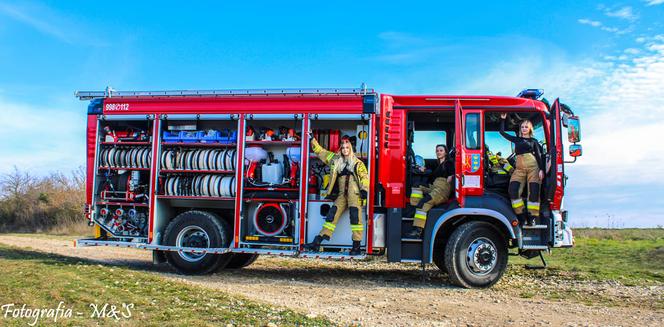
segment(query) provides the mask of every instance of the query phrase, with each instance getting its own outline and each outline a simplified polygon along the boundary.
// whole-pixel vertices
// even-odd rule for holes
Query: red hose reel
[[[253,216],[253,223],[256,231],[265,236],[276,236],[283,233],[288,224],[288,215],[285,208],[281,205],[277,203],[261,203],[256,209]]]

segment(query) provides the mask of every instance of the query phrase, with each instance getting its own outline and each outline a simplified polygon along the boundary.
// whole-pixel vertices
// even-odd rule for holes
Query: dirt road
[[[74,248],[71,240],[0,235],[0,243],[68,256],[84,258],[108,264],[122,265],[151,271],[166,277],[223,291],[275,306],[286,307],[313,316],[323,316],[342,325],[418,326],[497,325],[611,326],[661,326],[664,319],[664,312],[641,304],[664,300],[664,286],[628,287],[612,283],[568,282],[563,284],[526,277],[507,277],[490,290],[466,290],[449,286],[445,276],[432,267],[427,268],[424,283],[418,265],[388,264],[379,260],[364,262],[342,262],[262,257],[249,267],[241,270],[225,271],[209,276],[182,276],[174,274],[166,267],[152,267],[150,252],[140,250],[99,247],[91,248]],[[522,298],[522,285],[535,289],[558,287],[564,292],[583,292],[621,297],[621,306],[587,305],[575,300],[547,300],[540,297]]]

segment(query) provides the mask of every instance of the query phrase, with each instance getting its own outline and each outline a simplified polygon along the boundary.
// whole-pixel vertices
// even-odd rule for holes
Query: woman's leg
[[[325,222],[321,231],[319,234],[322,237],[329,240],[332,236],[335,230],[338,221],[341,216],[346,209],[348,204],[347,198],[343,195],[339,195],[335,201],[334,204],[328,213],[325,219]]]
[[[515,213],[521,221],[525,221],[524,216],[524,202],[521,196],[522,191],[525,184],[527,175],[527,171],[518,164],[517,167],[514,171],[510,179],[508,191],[513,209]]]
[[[526,206],[531,218],[529,222],[533,226],[539,216],[540,206],[540,196],[541,182],[539,178],[539,168],[529,170],[527,178],[528,182],[528,197],[527,206]]]

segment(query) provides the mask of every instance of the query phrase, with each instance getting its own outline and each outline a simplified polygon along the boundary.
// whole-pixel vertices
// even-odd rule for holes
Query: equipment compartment
[[[356,156],[366,165],[368,170],[371,169],[368,160],[369,151],[371,144],[369,122],[361,116],[335,117],[322,115],[311,120],[310,127],[313,136],[324,149],[334,152],[339,151],[341,140],[345,138],[349,138]],[[312,242],[315,237],[321,230],[327,214],[334,203],[333,199],[328,198],[327,189],[330,178],[330,167],[321,161],[315,153],[308,148],[309,168],[307,185],[308,193],[307,214],[305,242]],[[322,241],[323,248],[341,249],[350,248],[352,244],[350,220],[347,208],[338,221],[332,237],[329,241]],[[364,227],[364,233],[361,244],[364,248],[366,244],[368,227],[367,222],[368,209],[366,205],[361,209],[360,218]]]
[[[150,185],[151,177],[150,170],[152,166],[152,140],[154,121],[146,119],[124,119],[109,116],[100,118],[97,139],[98,143],[93,200],[94,207],[92,221],[98,225],[105,232],[107,237],[124,238],[147,238],[149,219]]]

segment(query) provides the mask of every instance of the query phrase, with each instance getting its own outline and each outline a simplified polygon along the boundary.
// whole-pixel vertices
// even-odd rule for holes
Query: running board
[[[549,249],[548,246],[536,245],[523,245],[521,248],[521,249],[526,250],[547,250]]]
[[[332,252],[300,252],[299,257],[303,258],[326,259],[348,260],[360,260],[366,258],[366,254],[356,255],[352,256],[344,253]]]
[[[547,229],[547,225],[525,225],[521,227],[522,229],[526,230],[543,229]]]
[[[267,255],[282,256],[294,256],[298,253],[297,251],[289,250],[264,249],[239,248],[235,249],[232,249],[231,252],[233,253],[237,253],[260,254]]]
[[[80,239],[78,240],[74,240],[74,247],[103,246],[110,246],[128,248],[134,248],[148,250],[169,251],[202,254],[224,254],[232,251],[228,248],[204,248],[182,247],[158,245],[153,245],[145,243],[132,242],[112,241],[92,239]]]

